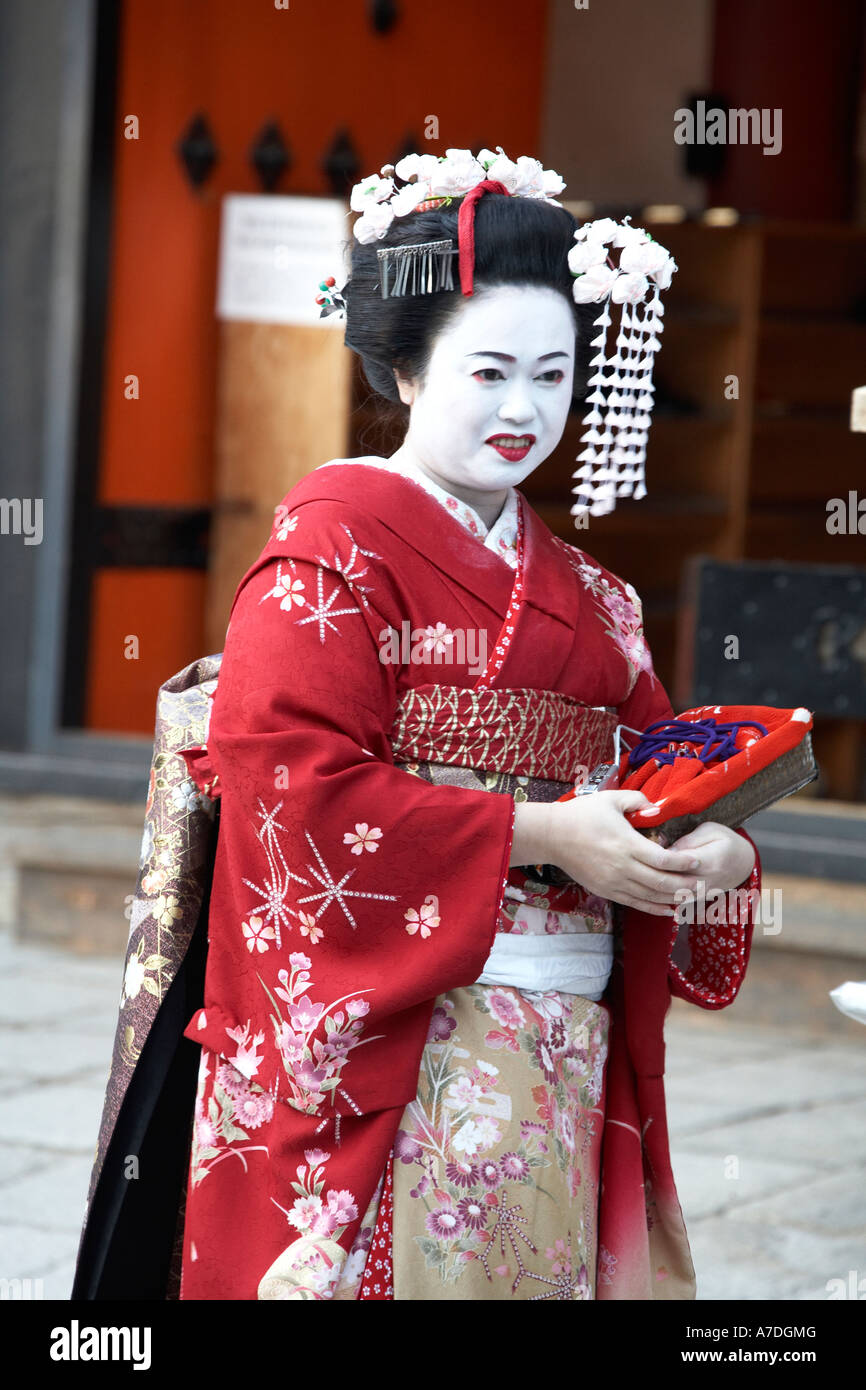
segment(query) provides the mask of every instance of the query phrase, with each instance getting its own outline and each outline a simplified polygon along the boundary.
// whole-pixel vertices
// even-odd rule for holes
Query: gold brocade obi
[[[590,769],[613,756],[613,735],[617,722],[615,709],[591,707],[560,693],[531,689],[475,689],[433,684],[408,691],[401,700],[390,737],[396,761],[430,763],[563,785],[553,793],[526,799],[551,801],[574,785],[583,766]]]
[[[531,689],[477,690],[435,684],[410,691],[402,698],[390,736],[397,766],[430,782],[512,795],[515,801],[555,801],[597,766],[613,757],[613,736],[618,720],[614,709],[590,707],[559,693]],[[504,984],[529,990],[551,989],[600,999],[612,966],[614,922],[610,901],[593,895],[557,869],[545,865],[511,869],[504,892],[494,948],[477,983]]]

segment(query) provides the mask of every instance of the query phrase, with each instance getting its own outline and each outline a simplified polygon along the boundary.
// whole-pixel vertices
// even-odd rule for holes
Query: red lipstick
[[[511,462],[519,462],[525,458],[535,442],[535,436],[531,434],[501,434],[488,438],[485,442],[495,449],[502,457]]]

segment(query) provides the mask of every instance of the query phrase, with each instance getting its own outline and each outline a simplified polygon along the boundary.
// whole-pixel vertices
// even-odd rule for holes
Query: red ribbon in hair
[[[485,179],[464,196],[459,209],[458,218],[458,238],[460,283],[462,292],[465,296],[473,295],[473,277],[475,244],[474,225],[476,203],[485,191],[509,195],[509,190],[499,180]]]

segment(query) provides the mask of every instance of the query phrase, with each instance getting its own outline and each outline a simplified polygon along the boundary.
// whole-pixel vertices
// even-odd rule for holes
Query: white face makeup
[[[509,285],[483,289],[466,298],[435,341],[423,389],[415,382],[400,382],[401,399],[410,405],[410,423],[404,443],[392,458],[412,462],[446,490],[475,508],[489,526],[497,516],[505,499],[505,490],[522,482],[555,448],[562,436],[571,401],[575,340],[574,319],[561,293],[545,287]]]

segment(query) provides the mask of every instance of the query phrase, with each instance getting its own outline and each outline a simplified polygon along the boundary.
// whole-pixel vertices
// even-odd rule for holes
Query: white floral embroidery
[[[371,827],[366,823],[356,823],[354,832],[345,832],[343,839],[343,844],[352,846],[351,852],[356,855],[361,855],[364,850],[372,853],[377,851],[379,847],[378,842],[382,836],[382,830],[378,827]]]
[[[254,915],[249,917],[249,921],[242,924],[242,931],[245,938],[248,950],[252,953],[263,953],[268,950],[268,942],[277,938],[273,927],[264,924],[260,917]]]
[[[423,904],[419,910],[409,909],[404,914],[407,922],[406,931],[411,935],[420,933],[421,938],[428,938],[433,930],[439,926],[440,922],[438,896],[431,894],[426,897]]]
[[[252,1078],[258,1071],[263,1058],[257,1053],[264,1041],[265,1033],[258,1032],[251,1036],[251,1022],[249,1019],[245,1025],[225,1029],[227,1035],[237,1043],[236,1055],[225,1058],[248,1079]]]
[[[447,627],[445,623],[440,621],[435,626],[429,625],[424,630],[426,634],[422,645],[426,651],[434,651],[438,653],[444,653],[454,642],[454,633]]]
[[[292,611],[294,605],[302,607],[306,605],[306,600],[301,591],[306,587],[301,579],[283,579],[283,562],[279,561],[277,565],[276,582],[273,588],[261,598],[260,603],[271,598],[276,598],[280,600],[280,609],[286,611]],[[289,562],[292,571],[295,567]]]

